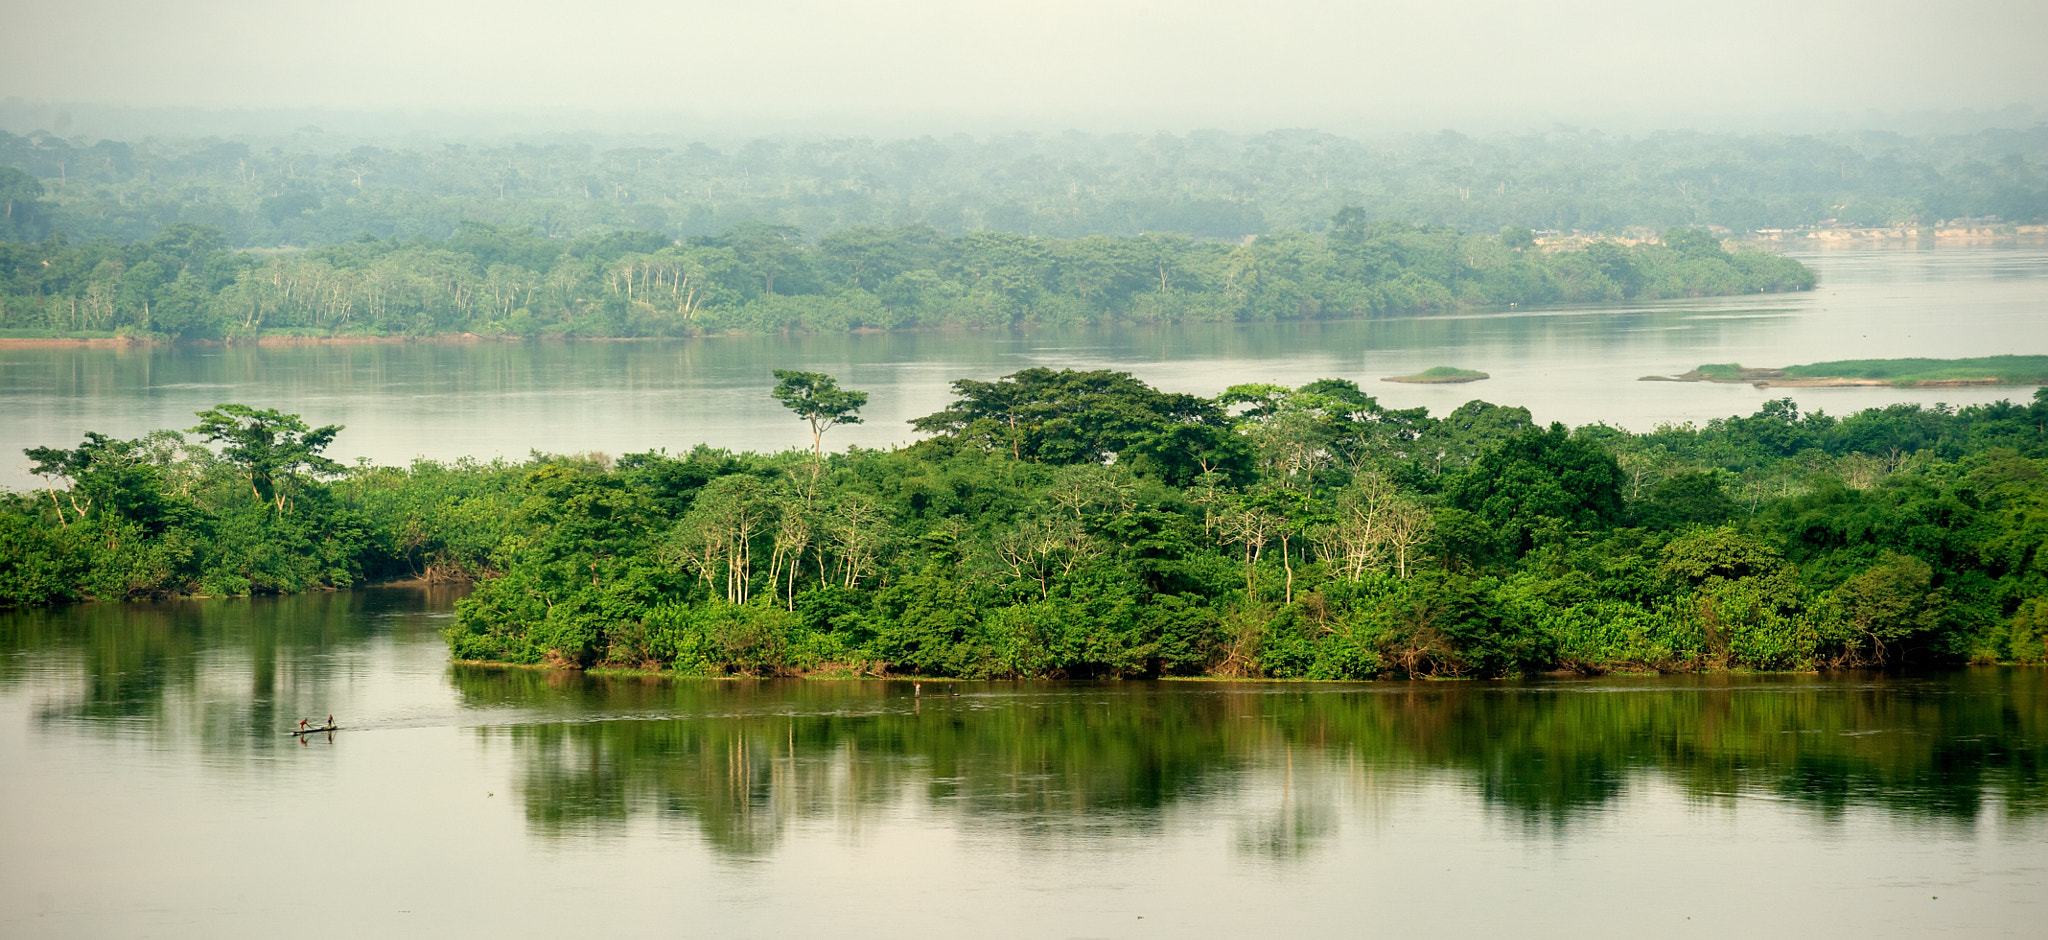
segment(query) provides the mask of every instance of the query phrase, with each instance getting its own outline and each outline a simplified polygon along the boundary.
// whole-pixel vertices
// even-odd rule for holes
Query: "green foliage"
[[[1994,658],[2021,663],[2040,664],[2048,661],[2048,599],[2033,598],[2022,604],[2007,624],[2000,648],[1993,653]]]
[[[1694,228],[1673,228],[1665,231],[1661,236],[1662,243],[1687,261],[1702,260],[1727,261],[1730,257],[1723,247],[1720,239],[1704,229]]]
[[[517,489],[528,470],[499,461],[486,465],[467,460],[450,465],[418,459],[408,468],[368,467],[355,470],[333,485],[338,500],[360,512],[370,532],[362,560],[364,575],[372,579],[421,578],[437,581],[467,581],[494,569],[496,550],[516,531]]]
[[[1636,524],[1653,529],[1679,529],[1691,526],[1714,526],[1725,522],[1737,515],[1738,507],[1728,494],[1721,474],[1713,471],[1683,471],[1651,485],[1643,499],[1631,506],[1631,515]]]
[[[310,430],[294,416],[230,405],[206,413],[221,454],[164,433],[128,442],[90,434],[76,447],[32,450],[47,486],[0,500],[0,602],[10,606],[193,593],[299,592],[393,576],[477,581],[446,634],[455,659],[721,675],[894,674],[991,678],[1185,676],[1491,678],[1551,670],[1801,670],[2042,659],[2048,566],[2048,398],[1959,409],[1892,406],[1835,418],[1771,401],[1753,415],[1636,435],[1603,426],[1534,428],[1526,410],[1472,402],[1441,417],[1384,408],[1349,381],[1236,386],[1214,399],[1162,393],[1122,373],[1032,369],[991,381],[961,380],[951,406],[916,423],[935,437],[894,451],[640,454],[609,462],[538,455],[526,462],[355,468],[326,481],[318,453],[336,429]]]
[[[639,231],[615,231],[573,239],[543,238],[526,229],[469,223],[443,241],[366,240],[286,253],[230,251],[219,229],[181,222],[142,242],[0,241],[0,329],[24,335],[134,335],[190,338],[352,334],[619,337],[661,337],[743,332],[830,332],[946,326],[977,328],[1119,322],[1254,321],[1347,318],[1459,306],[1707,295],[1811,288],[1813,274],[1796,261],[1751,251],[1690,257],[1661,245],[1505,249],[1495,240],[1445,229],[1383,224],[1321,237],[1302,231],[1270,233],[1243,245],[1155,235],[1061,239],[982,232],[947,237],[919,227],[838,231],[812,242],[791,228],[741,224],[721,234],[678,239]]]
[[[1496,531],[1501,550],[1511,557],[1523,553],[1538,540],[1569,529],[1591,529],[1615,524],[1622,517],[1621,472],[1613,457],[1596,445],[1571,438],[1563,426],[1554,424],[1546,431],[1526,430],[1477,459],[1470,470],[1448,489],[1451,505],[1476,514]]]
[[[962,379],[952,383],[958,399],[951,408],[910,422],[915,430],[940,436],[950,444],[992,452],[1007,452],[1016,460],[1063,465],[1116,461],[1180,484],[1205,471],[1241,467],[1244,447],[1229,430],[1227,417],[1218,404],[1192,395],[1161,393],[1125,373],[1032,368],[989,382]]]
[[[86,563],[75,551],[71,541],[43,523],[34,500],[9,493],[9,504],[0,516],[0,606],[38,606],[80,599],[79,580]]]
[[[33,447],[26,452],[48,484],[41,499],[20,497],[2,514],[9,569],[0,576],[0,596],[17,605],[71,600],[140,598],[182,593],[219,594],[288,593],[352,584],[364,577],[366,548],[373,542],[371,518],[341,501],[317,476],[342,469],[319,454],[341,428],[309,429],[297,416],[231,404],[202,412],[200,433],[208,440],[227,442],[221,454],[185,444],[179,433],[166,431],[128,442],[90,432],[77,448]]]
[[[241,404],[225,404],[197,413],[201,423],[191,430],[208,443],[224,442],[221,457],[242,469],[259,499],[274,503],[280,513],[287,510],[287,487],[302,471],[318,474],[336,474],[343,466],[319,454],[343,428],[335,424],[312,430],[295,415],[287,415],[272,409],[255,409]]]
[[[1845,663],[1856,665],[1880,664],[1898,659],[1890,654],[1895,648],[1917,641],[1939,629],[1946,604],[1943,590],[1933,587],[1934,571],[1925,560],[1887,550],[1872,566],[1842,583],[1830,596],[1835,615],[1831,639],[1840,646],[1839,658]]]

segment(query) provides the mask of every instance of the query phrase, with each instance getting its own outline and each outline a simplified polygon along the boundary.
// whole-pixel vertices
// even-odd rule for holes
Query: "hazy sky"
[[[688,113],[716,117],[831,121],[903,115],[1142,127],[1336,125],[1365,121],[1529,121],[1973,108],[2048,104],[2048,3],[2041,0],[1692,0],[1553,0],[1547,3],[1318,0],[863,0],[672,0],[329,0],[62,0],[8,0],[0,46],[0,94],[47,101],[216,107]]]

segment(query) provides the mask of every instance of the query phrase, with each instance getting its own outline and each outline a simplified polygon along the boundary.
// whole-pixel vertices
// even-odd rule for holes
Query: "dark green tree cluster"
[[[614,470],[557,464],[535,473],[522,492],[521,538],[462,607],[449,639],[458,659],[675,670],[686,674],[903,673],[970,677],[1204,675],[1294,678],[1498,676],[1536,671],[1808,669],[2043,658],[2048,586],[2037,563],[2048,497],[2048,399],[1961,409],[1896,406],[1834,419],[1775,402],[1755,415],[1638,435],[1603,427],[1535,427],[1526,410],[1474,402],[1442,417],[1385,408],[1348,381],[1233,388],[1216,399],[1160,393],[1122,373],[1028,370],[994,381],[961,380],[954,406],[914,423],[933,437],[896,451],[767,456],[709,451],[628,457]]]
[[[1317,230],[1344,205],[1362,206],[1375,218],[1483,232],[1518,229],[1604,232],[1709,225],[1737,232],[1830,222],[1868,225],[1992,216],[2023,224],[2048,214],[2048,128],[2025,128],[1908,136],[1884,131],[1806,135],[1672,132],[1623,137],[1576,129],[1475,138],[1452,132],[1363,140],[1303,129],[1259,134],[1019,135],[901,139],[767,138],[713,146],[701,141],[571,139],[427,145],[300,134],[272,139],[164,138],[90,141],[46,133],[0,134],[0,200],[39,182],[46,208],[10,230],[25,239],[60,230],[76,237],[144,241],[181,222],[216,227],[237,247],[335,245],[363,235],[413,242],[448,238],[469,220],[569,239],[625,230],[655,231],[670,239],[712,235],[749,221],[815,231],[926,226],[950,234],[990,231],[1072,238],[1164,232],[1231,240],[1288,229]]]
[[[1355,317],[1465,306],[1715,295],[1808,289],[1815,276],[1796,261],[1755,251],[1729,251],[1704,231],[1674,228],[1659,245],[1604,242],[1547,250],[1444,228],[1370,221],[1360,209],[1346,209],[1325,236],[1286,231],[1235,244],[1161,235],[1064,240],[985,232],[949,237],[925,228],[841,230],[810,241],[794,229],[752,223],[679,243],[654,233],[626,231],[567,240],[470,223],[445,241],[401,243],[371,239],[303,252],[261,254],[228,250],[218,229],[181,223],[139,243],[0,242],[0,328],[19,334],[200,337],[357,334],[635,337],[956,326],[988,328],[1113,322],[1260,321]]]

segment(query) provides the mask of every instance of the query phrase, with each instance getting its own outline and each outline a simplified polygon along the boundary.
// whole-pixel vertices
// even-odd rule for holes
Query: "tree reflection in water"
[[[366,719],[378,710],[428,708],[409,723],[471,725],[489,750],[508,745],[530,827],[551,838],[606,837],[641,819],[688,829],[735,858],[770,852],[796,827],[858,830],[904,814],[969,831],[1010,833],[1037,844],[1148,838],[1185,826],[1223,826],[1243,855],[1288,859],[1330,844],[1345,820],[1422,811],[1440,796],[1469,794],[1505,824],[1563,830],[1593,822],[1650,788],[1665,788],[1700,806],[1737,807],[1743,799],[1781,799],[1827,822],[1862,809],[1952,827],[2048,817],[2048,670],[1992,667],[1921,677],[1770,676],[1656,677],[1485,683],[927,683],[920,699],[907,682],[670,680],[441,665],[447,591],[393,588],[291,597],[110,605],[0,614],[0,690],[20,696],[41,733],[140,737],[154,744],[204,749],[212,767],[276,773],[264,754],[291,743],[278,730],[349,700]],[[392,668],[413,672],[380,686]]]
[[[0,611],[0,688],[20,683],[37,689],[36,723],[90,734],[132,731],[162,739],[190,737],[215,755],[245,754],[252,748],[277,744],[276,735],[298,719],[333,712],[339,690],[358,677],[371,638],[404,632],[433,644],[459,588],[444,586],[412,586],[260,598],[178,599],[154,603],[90,604],[43,610]]]
[[[1327,842],[1347,812],[1359,806],[1390,807],[1419,786],[1446,782],[1469,788],[1510,823],[1565,828],[1587,821],[1647,784],[1669,786],[1702,805],[1732,806],[1745,796],[1787,800],[1829,820],[1858,807],[1957,825],[2036,814],[2048,803],[2048,685],[2039,669],[1981,669],[1930,677],[1672,677],[1505,683],[1326,685],[1130,682],[1110,684],[965,683],[957,696],[912,696],[908,683],[680,681],[457,667],[453,681],[471,706],[519,706],[555,718],[481,730],[512,745],[530,824],[539,832],[563,836],[617,832],[638,815],[686,823],[720,849],[740,856],[767,852],[794,826],[823,823],[856,829],[881,814],[909,810],[1046,839],[1144,837],[1189,811],[1235,822],[1240,852],[1285,858]]]

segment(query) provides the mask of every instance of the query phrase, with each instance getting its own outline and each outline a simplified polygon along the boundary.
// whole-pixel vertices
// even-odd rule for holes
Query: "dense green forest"
[[[235,247],[335,245],[363,236],[417,242],[448,238],[472,221],[564,239],[640,229],[676,239],[714,235],[746,222],[791,226],[822,234],[852,228],[926,227],[951,235],[990,231],[1072,238],[1168,232],[1230,240],[1282,230],[1320,231],[1343,206],[1360,206],[1370,218],[1488,233],[1506,226],[1565,232],[1652,232],[1678,226],[1716,226],[1736,232],[1840,222],[1861,225],[1992,216],[2023,223],[2048,216],[2048,124],[2026,128],[1909,136],[1887,131],[1816,135],[1663,132],[1637,137],[1560,127],[1549,132],[1475,138],[1452,132],[1362,140],[1302,129],[1258,134],[953,136],[890,140],[788,137],[720,144],[669,138],[550,138],[462,144],[333,139],[314,128],[275,138],[96,140],[0,133],[0,197],[15,208],[0,221],[0,239],[37,240],[50,233],[144,243],[177,223],[210,226]]]
[[[1543,671],[1791,669],[2045,659],[2048,607],[2041,550],[2048,535],[2048,391],[2024,405],[1876,408],[1837,418],[1774,401],[1755,414],[1635,434],[1602,425],[1537,427],[1526,409],[1473,402],[1444,415],[1385,408],[1347,380],[1233,387],[1215,399],[1159,392],[1123,373],[1028,370],[993,381],[959,380],[952,406],[913,423],[928,438],[892,451],[537,456],[521,463],[340,467],[320,455],[342,430],[235,404],[205,411],[191,431],[30,450],[48,489],[8,494],[0,518],[0,600],[12,605],[198,593],[294,592],[404,576],[478,579],[448,635],[456,659],[719,674],[907,674],[962,677],[1206,675],[1279,678],[1484,677]],[[816,373],[782,373],[776,396],[821,434],[856,418],[865,398]]]
[[[950,237],[926,228],[842,230],[811,241],[794,229],[753,223],[679,243],[656,233],[619,232],[565,240],[469,222],[453,238],[421,244],[370,240],[283,254],[229,250],[219,230],[181,222],[146,242],[0,242],[0,327],[16,335],[111,335],[238,338],[282,333],[626,337],[951,326],[992,327],[1114,322],[1261,321],[1358,316],[1459,306],[1711,295],[1808,289],[1815,276],[1797,261],[1754,251],[1729,251],[1702,229],[1670,229],[1659,244],[1625,245],[1607,240],[1556,251],[1537,246],[1526,228],[1477,237],[1445,228],[1370,221],[1356,208],[1344,210],[1322,236],[1288,231],[1234,244],[1170,235],[1058,239],[985,232]]]

